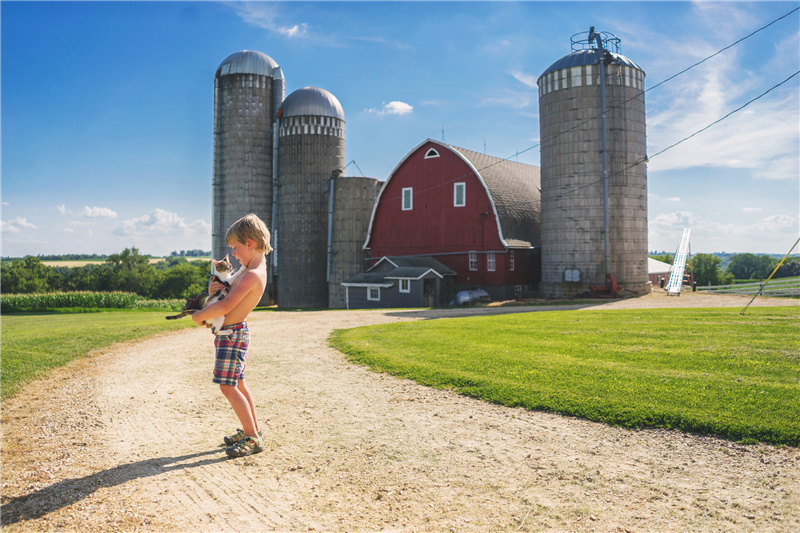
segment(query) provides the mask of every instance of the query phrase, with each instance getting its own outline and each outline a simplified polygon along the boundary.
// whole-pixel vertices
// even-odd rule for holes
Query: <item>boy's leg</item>
[[[237,389],[241,392],[246,399],[250,407],[250,412],[253,419],[254,426],[256,431],[258,432],[260,428],[258,423],[254,399],[251,392],[244,379],[245,378],[240,378],[237,385]]]
[[[243,393],[236,386],[230,385],[225,385],[221,384],[220,388],[223,394],[229,402],[234,410],[242,425],[245,435],[251,437],[258,438],[256,425],[254,417],[254,413],[251,409],[250,403]]]

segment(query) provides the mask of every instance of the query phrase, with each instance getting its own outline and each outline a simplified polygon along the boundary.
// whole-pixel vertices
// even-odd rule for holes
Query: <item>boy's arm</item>
[[[260,288],[259,278],[255,272],[248,271],[243,274],[225,298],[200,311],[199,311],[190,316],[198,325],[202,325],[204,321],[213,319],[227,314],[231,311],[251,292]]]

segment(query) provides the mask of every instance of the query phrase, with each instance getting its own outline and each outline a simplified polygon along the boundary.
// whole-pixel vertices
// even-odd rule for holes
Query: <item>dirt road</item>
[[[220,438],[238,426],[230,408],[210,379],[214,351],[208,331],[193,329],[117,346],[76,363],[31,386],[2,406],[2,522],[4,531],[375,531],[379,530],[438,531],[800,531],[800,449],[762,445],[746,446],[722,440],[663,430],[627,430],[560,416],[499,407],[372,372],[348,363],[325,343],[331,330],[368,324],[510,310],[502,308],[446,311],[352,311],[255,313],[250,320],[253,346],[246,374],[268,434],[266,452],[243,459],[227,459]],[[748,298],[691,294],[666,299],[663,294],[604,304],[601,308],[744,305]],[[761,298],[756,305],[783,303]]]

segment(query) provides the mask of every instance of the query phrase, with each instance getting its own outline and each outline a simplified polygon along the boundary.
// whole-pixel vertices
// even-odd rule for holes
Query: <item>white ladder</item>
[[[683,283],[685,267],[687,259],[690,254],[690,228],[684,228],[680,243],[672,264],[670,276],[666,286],[667,293],[680,295],[681,289]]]

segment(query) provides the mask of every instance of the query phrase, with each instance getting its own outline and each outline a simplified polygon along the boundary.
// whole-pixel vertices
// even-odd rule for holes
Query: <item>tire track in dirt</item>
[[[797,449],[741,445],[717,439],[661,430],[632,431],[549,414],[500,407],[379,374],[349,364],[325,342],[332,329],[380,322],[509,311],[468,309],[436,311],[258,312],[250,318],[253,350],[246,374],[267,434],[267,451],[254,457],[227,459],[220,438],[237,426],[232,410],[211,380],[214,352],[210,333],[194,329],[127,344],[70,366],[3,405],[3,526],[8,531],[98,530],[192,531],[423,530],[543,530],[650,531],[715,530],[738,531],[800,531],[800,454]],[[709,299],[688,297],[663,299],[649,298],[605,303],[601,308],[708,305]],[[719,305],[743,305],[741,298],[714,299]],[[19,443],[31,437],[42,445],[33,451]]]

